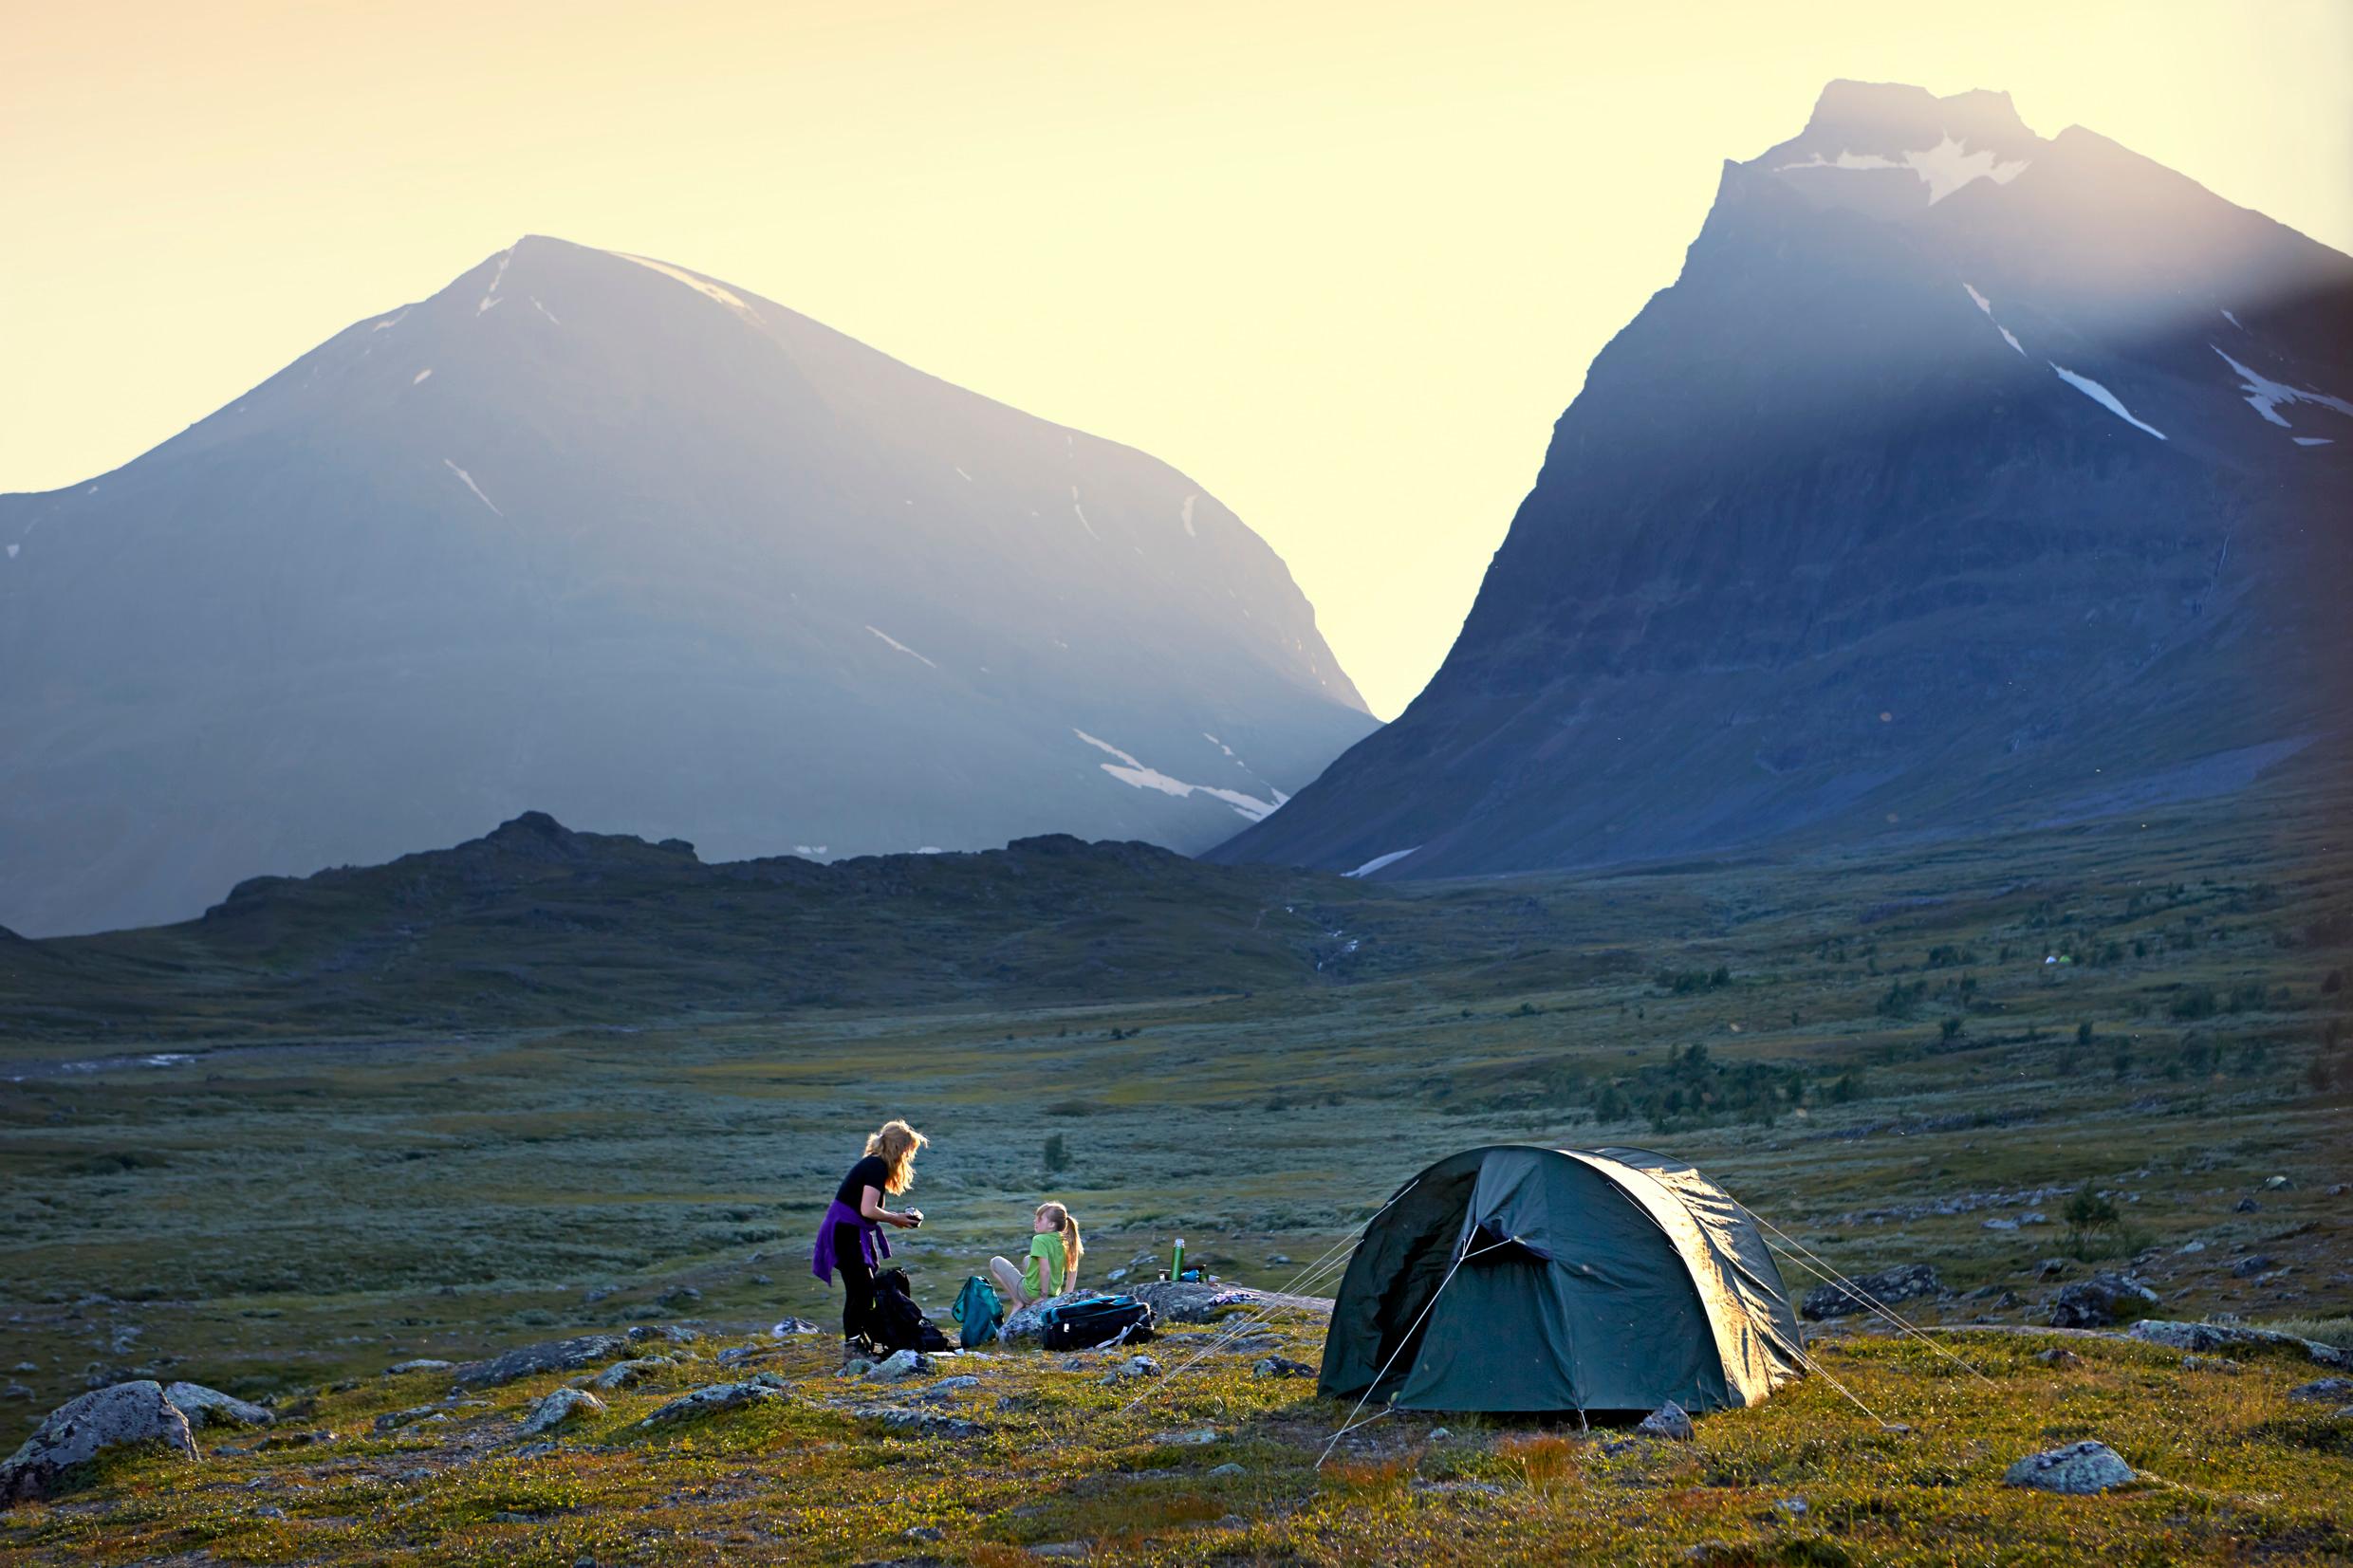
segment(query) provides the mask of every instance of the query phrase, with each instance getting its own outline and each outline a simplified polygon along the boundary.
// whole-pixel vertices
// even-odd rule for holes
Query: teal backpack
[[[968,1279],[952,1309],[953,1317],[961,1325],[960,1341],[963,1348],[973,1349],[993,1341],[1003,1321],[1001,1304],[990,1282],[978,1275]]]

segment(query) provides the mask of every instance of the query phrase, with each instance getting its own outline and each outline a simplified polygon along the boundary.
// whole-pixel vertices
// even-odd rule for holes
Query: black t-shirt
[[[890,1176],[890,1165],[880,1155],[870,1154],[862,1158],[851,1167],[837,1194],[837,1198],[855,1211],[862,1209],[862,1189],[870,1187],[878,1190],[883,1205],[887,1206],[889,1196],[887,1184]]]

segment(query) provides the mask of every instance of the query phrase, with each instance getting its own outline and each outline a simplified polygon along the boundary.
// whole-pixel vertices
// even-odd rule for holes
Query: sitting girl
[[[989,1259],[989,1268],[1000,1296],[1009,1300],[1009,1312],[1016,1312],[1033,1302],[1075,1289],[1075,1274],[1084,1251],[1079,1227],[1064,1204],[1050,1201],[1040,1204],[1035,1211],[1032,1234],[1024,1264],[1019,1267],[1000,1255]]]

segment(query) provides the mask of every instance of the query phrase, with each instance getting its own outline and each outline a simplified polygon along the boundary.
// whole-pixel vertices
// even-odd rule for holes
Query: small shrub
[[[1072,1162],[1071,1156],[1065,1134],[1057,1134],[1049,1135],[1045,1141],[1043,1151],[1044,1168],[1049,1174],[1062,1172],[1069,1168]]]

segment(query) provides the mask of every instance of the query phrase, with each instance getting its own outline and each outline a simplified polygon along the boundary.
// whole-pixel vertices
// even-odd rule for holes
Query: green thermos
[[[1183,1274],[1185,1243],[1183,1237],[1178,1237],[1175,1240],[1172,1251],[1172,1259],[1169,1277],[1173,1281],[1181,1280]]]

